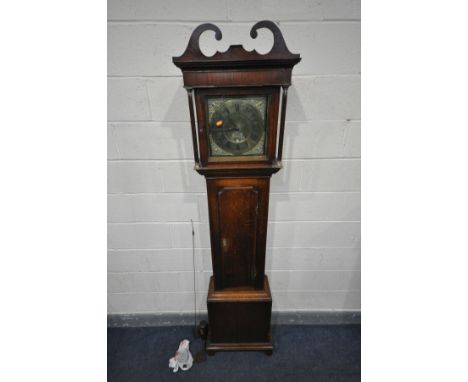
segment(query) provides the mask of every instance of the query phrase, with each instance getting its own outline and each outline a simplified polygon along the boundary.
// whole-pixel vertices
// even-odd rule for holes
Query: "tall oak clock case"
[[[210,279],[207,302],[209,322],[209,333],[206,347],[209,354],[219,351],[232,350],[262,350],[271,355],[273,348],[270,328],[272,300],[268,279],[265,273],[265,261],[270,177],[281,169],[282,152],[287,95],[291,80],[292,67],[300,61],[300,55],[289,52],[279,28],[272,21],[260,21],[253,26],[250,32],[251,38],[257,38],[257,29],[266,28],[273,32],[274,42],[269,54],[262,55],[254,51],[247,51],[240,45],[232,45],[225,53],[218,52],[210,57],[204,56],[199,47],[199,36],[206,31],[213,31],[217,40],[223,38],[219,27],[209,23],[200,25],[194,30],[184,53],[179,57],[173,57],[173,63],[182,70],[184,83],[188,96],[195,164],[195,170],[205,176],[207,185],[213,275]]]

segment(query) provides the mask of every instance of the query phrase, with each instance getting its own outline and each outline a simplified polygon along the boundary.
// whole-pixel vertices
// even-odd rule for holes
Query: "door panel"
[[[263,283],[266,237],[266,229],[268,206],[269,177],[265,178],[243,178],[207,179],[208,190],[210,221],[213,267],[215,279],[215,289],[245,286],[262,287]]]
[[[258,200],[258,190],[251,186],[245,187],[223,187],[218,190],[218,205],[220,240],[219,256],[221,257],[223,280],[225,286],[231,287],[249,285],[254,283],[255,273],[255,266]]]

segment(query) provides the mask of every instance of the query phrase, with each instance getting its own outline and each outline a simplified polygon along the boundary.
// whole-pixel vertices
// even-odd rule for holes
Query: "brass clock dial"
[[[208,124],[210,147],[210,152],[212,156],[231,156],[254,155],[264,155],[265,151],[266,125],[266,97],[226,97],[222,98],[208,98]]]

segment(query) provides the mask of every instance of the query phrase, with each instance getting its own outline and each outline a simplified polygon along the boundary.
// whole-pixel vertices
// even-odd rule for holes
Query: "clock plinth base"
[[[214,290],[214,281],[212,276],[210,283],[207,300],[209,321],[209,332],[207,341],[206,350],[209,355],[219,351],[263,351],[271,355],[273,348],[271,333],[271,315],[272,299],[267,276],[265,276],[263,289],[257,289],[246,287],[232,288],[221,290]]]
[[[229,343],[215,343],[211,342],[210,336],[208,336],[206,347],[206,351],[210,356],[217,352],[222,351],[264,351],[268,355],[272,355],[273,349],[273,344],[271,340],[271,335],[269,342],[251,342]]]

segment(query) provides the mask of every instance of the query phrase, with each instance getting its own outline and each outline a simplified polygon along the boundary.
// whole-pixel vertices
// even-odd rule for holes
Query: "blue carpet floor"
[[[191,326],[139,328],[108,328],[108,382],[184,381],[235,382],[288,381],[360,381],[360,325],[332,326],[300,326],[286,325],[273,327],[273,336],[275,349],[271,357],[259,352],[220,352],[207,358],[205,362],[196,364],[188,371],[179,371],[174,374],[168,366],[168,360],[176,351],[181,340],[185,338],[191,340],[190,349],[194,356],[202,346],[201,339],[193,339]]]

